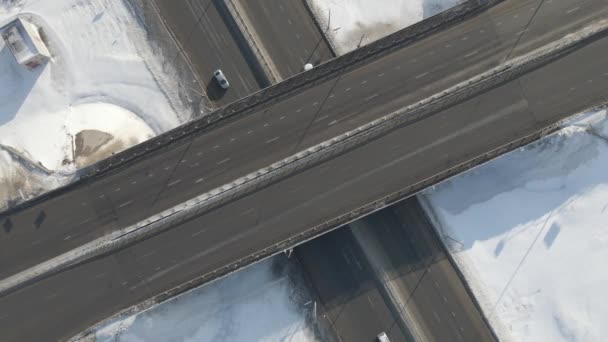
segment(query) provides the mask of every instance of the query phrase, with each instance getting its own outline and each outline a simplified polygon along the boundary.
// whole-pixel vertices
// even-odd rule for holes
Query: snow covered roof
[[[48,50],[40,38],[37,28],[30,23],[19,18],[8,25],[8,28],[3,31],[2,35],[5,41],[18,63],[25,64],[34,58],[41,56],[50,57]]]

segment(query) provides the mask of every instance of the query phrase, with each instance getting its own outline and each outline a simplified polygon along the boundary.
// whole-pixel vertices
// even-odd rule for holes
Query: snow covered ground
[[[559,132],[445,182],[427,191],[422,195],[428,202],[441,234],[502,341],[604,341],[608,335],[608,295],[606,291],[608,254],[608,120],[605,110],[568,126]]]
[[[210,341],[218,342],[227,341],[233,342],[266,341],[283,341],[304,342],[317,340],[315,329],[310,323],[313,308],[309,293],[299,284],[294,284],[294,278],[288,276],[289,267],[285,267],[284,261],[276,260],[279,256],[253,265],[210,284],[196,289],[137,315],[120,319],[100,328],[96,333],[96,342],[114,342],[195,341],[199,342]]]
[[[462,0],[336,0],[307,0],[316,14],[322,28],[327,30],[329,37],[335,44],[338,54],[342,54],[356,49],[359,44],[364,45],[388,35],[465,1]]]
[[[162,61],[153,53],[153,49],[130,7],[125,2],[117,0],[13,0],[0,2],[0,28],[18,16],[29,20],[42,28],[42,34],[52,55],[50,63],[31,72],[17,64],[9,50],[0,38],[0,145],[12,147],[30,159],[60,174],[68,174],[76,168],[142,141],[176,126],[184,120],[185,111],[180,104],[177,94],[172,93],[176,79],[162,71]],[[79,161],[74,154],[75,137],[83,130],[105,133],[108,138],[104,140],[105,150]],[[20,170],[19,166],[4,157],[0,163],[0,184]],[[67,177],[40,178],[36,185],[23,191],[48,189],[67,181]],[[0,208],[5,205],[7,199],[0,194]],[[21,175],[26,178],[32,175]]]

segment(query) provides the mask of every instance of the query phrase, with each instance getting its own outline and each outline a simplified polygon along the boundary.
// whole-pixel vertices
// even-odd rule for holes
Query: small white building
[[[50,59],[50,54],[45,44],[41,38],[38,28],[35,25],[20,18],[17,19],[8,24],[2,32],[2,36],[17,62],[31,70],[43,64]]]

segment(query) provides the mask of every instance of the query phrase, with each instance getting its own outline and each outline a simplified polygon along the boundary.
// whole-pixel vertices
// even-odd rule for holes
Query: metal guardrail
[[[294,94],[338,76],[338,75],[376,60],[394,51],[414,43],[434,33],[447,28],[474,16],[505,0],[470,0],[464,3],[365,46],[359,49],[324,63],[314,68],[310,71],[298,74],[276,85],[264,89],[224,107],[204,117],[188,123],[114,155],[79,171],[74,182],[12,207],[0,214],[0,219],[71,190],[81,185],[89,183],[102,176],[115,172],[128,165],[176,144],[197,136],[227,122],[231,121],[279,101]]]
[[[201,215],[212,209],[233,201],[283,179],[292,174],[335,157],[408,123],[417,121],[453,105],[524,75],[571,52],[604,36],[608,27],[608,20],[603,20],[595,27],[582,30],[580,34],[569,35],[558,42],[545,46],[526,55],[507,62],[489,71],[404,109],[395,112],[295,155],[187,202],[165,213],[166,217],[159,217],[143,223],[124,233],[121,238],[128,237],[124,240],[115,240],[86,256],[87,258],[98,257],[126,247],[166,230],[184,220],[188,220]],[[163,301],[178,294],[231,273],[241,268],[306,242],[316,237],[388,206],[415,194],[421,190],[541,138],[557,130],[561,125],[561,121],[548,123],[542,128],[526,136],[516,139],[483,154],[454,165],[446,163],[443,171],[332,219],[324,222],[209,272],[158,295],[144,304],[149,305]],[[586,110],[598,107],[594,105]],[[603,107],[607,104],[602,103],[599,107]],[[75,263],[66,266],[72,267]]]
[[[604,20],[600,24],[584,29],[557,42],[542,47],[524,56],[513,59],[486,72],[430,97],[300,152],[265,168],[249,174],[230,183],[210,191],[162,212],[136,224],[120,230],[94,241],[0,281],[0,296],[3,296],[28,284],[65,270],[92,259],[110,254],[168,230],[186,221],[202,215],[218,207],[248,195],[260,189],[287,178],[295,173],[306,169],[363,145],[406,124],[415,122],[507,82],[526,74],[532,70],[557,59],[593,41],[608,30],[608,20]],[[348,214],[314,227],[219,269],[209,274],[223,274],[273,253],[303,242],[342,223],[351,216],[359,217],[369,211],[370,205],[366,205]],[[411,193],[479,163],[498,153],[503,153],[511,148],[510,144],[455,167],[446,166],[446,171],[408,187],[397,194],[402,197],[407,193]],[[386,206],[391,196],[371,203],[372,212]],[[546,128],[532,135],[533,139],[546,133]],[[515,141],[520,143],[531,140],[521,138]],[[556,123],[548,123],[546,127],[551,128]]]

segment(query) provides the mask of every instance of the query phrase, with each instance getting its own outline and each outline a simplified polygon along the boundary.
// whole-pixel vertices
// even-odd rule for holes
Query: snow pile
[[[465,0],[380,0],[376,1],[364,0],[308,0],[318,19],[321,27],[335,44],[338,54],[343,54],[388,35],[463,2]]]
[[[608,278],[606,267],[608,260],[608,160],[608,122],[605,112],[600,112],[536,143],[511,153],[426,191],[423,196],[428,202],[427,210],[435,217],[438,229],[463,272],[487,316],[503,341],[603,341],[608,334],[608,295],[605,289]]]
[[[316,340],[314,330],[307,322],[306,315],[310,313],[309,295],[294,288],[284,271],[277,271],[272,258],[259,263],[205,286],[198,288],[142,313],[113,322],[96,332],[96,341],[102,342],[185,341],[243,342],[254,341],[284,341],[303,342]]]
[[[146,35],[126,2],[110,0],[28,0],[0,1],[0,28],[17,17],[24,18],[41,28],[42,36],[52,54],[52,61],[30,72],[16,62],[10,51],[0,38],[0,145],[12,147],[26,157],[53,171],[65,173],[148,139],[185,121],[180,115],[187,115],[175,93],[177,79],[162,70],[162,62],[153,52],[153,48],[146,39]],[[100,152],[79,159],[74,153],[75,137],[83,130],[98,131],[112,137],[101,146],[94,146],[93,150]],[[0,182],[20,168],[10,163],[3,163],[0,169]]]

